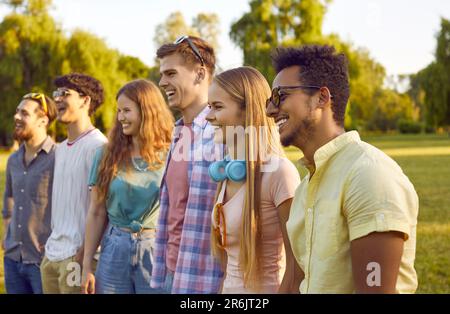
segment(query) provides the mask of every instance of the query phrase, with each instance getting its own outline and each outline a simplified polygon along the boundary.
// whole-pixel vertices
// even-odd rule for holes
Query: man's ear
[[[201,67],[197,70],[197,74],[196,81],[197,83],[201,83],[206,77],[206,71],[205,67]]]
[[[48,128],[47,127],[49,124],[49,119],[47,115],[44,115],[42,118],[42,123],[44,126],[44,127]]]
[[[84,99],[82,106],[87,106],[89,109],[91,101],[91,97],[89,96],[85,96],[83,97]]]
[[[322,87],[319,92],[319,98],[318,107],[323,108],[329,103],[331,103],[331,98],[332,100],[331,94],[328,88],[326,87]]]

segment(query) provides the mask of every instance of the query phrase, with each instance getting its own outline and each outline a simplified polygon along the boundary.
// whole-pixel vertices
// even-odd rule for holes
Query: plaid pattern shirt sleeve
[[[185,294],[204,293],[218,293],[222,282],[223,272],[217,260],[212,256],[210,239],[211,229],[211,215],[215,193],[217,185],[209,178],[208,171],[209,164],[222,154],[223,147],[219,147],[213,143],[213,128],[205,119],[209,109],[205,108],[195,119],[193,123],[194,138],[189,165],[189,176],[190,180],[189,191],[189,196],[187,204],[176,269],[174,276],[172,293]],[[169,206],[168,191],[165,185],[165,175],[164,175],[160,195],[160,214],[157,229],[151,285],[155,288],[163,288],[166,275],[166,246],[168,238],[168,214]],[[183,122],[178,121],[176,130]],[[175,140],[179,132],[175,130]],[[171,146],[171,151],[174,146],[174,141]],[[172,155],[169,154],[168,162]]]

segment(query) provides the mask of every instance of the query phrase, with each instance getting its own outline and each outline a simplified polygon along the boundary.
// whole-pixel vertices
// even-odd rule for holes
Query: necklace
[[[75,140],[71,142],[67,141],[67,146],[71,146],[73,145],[82,138],[87,135],[91,132],[95,130],[95,128],[93,128],[89,130],[85,132],[84,132],[78,136]]]
[[[144,167],[145,168],[139,167],[140,166],[136,163],[135,158],[131,157],[131,160],[134,167],[137,171],[142,172],[147,172],[148,170],[148,166]]]

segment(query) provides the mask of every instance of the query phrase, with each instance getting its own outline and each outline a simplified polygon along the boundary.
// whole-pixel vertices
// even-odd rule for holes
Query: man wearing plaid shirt
[[[160,211],[154,253],[154,260],[151,284],[153,288],[159,288],[165,293],[218,293],[222,282],[223,272],[218,262],[211,254],[211,215],[216,188],[216,184],[209,178],[208,167],[215,157],[220,157],[221,147],[216,148],[213,139],[214,129],[205,119],[208,112],[207,103],[208,90],[215,68],[215,57],[213,48],[203,40],[197,37],[181,36],[175,43],[162,45],[156,53],[161,62],[160,67],[161,78],[159,84],[166,93],[170,107],[181,111],[183,117],[177,122],[161,186]]]

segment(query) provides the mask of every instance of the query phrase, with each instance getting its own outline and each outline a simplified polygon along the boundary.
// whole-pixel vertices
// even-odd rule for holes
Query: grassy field
[[[450,139],[448,135],[388,135],[380,136],[363,137],[363,139],[381,149],[396,160],[413,183],[419,195],[420,203],[419,223],[417,233],[417,250],[415,266],[419,277],[419,287],[417,293],[450,293]],[[7,154],[3,153],[0,157],[0,191],[3,192]],[[4,293],[2,252],[0,250],[0,293]],[[287,152],[289,158],[294,161],[299,159],[301,155],[298,150],[289,148]],[[0,224],[0,233],[3,237],[3,225]]]

